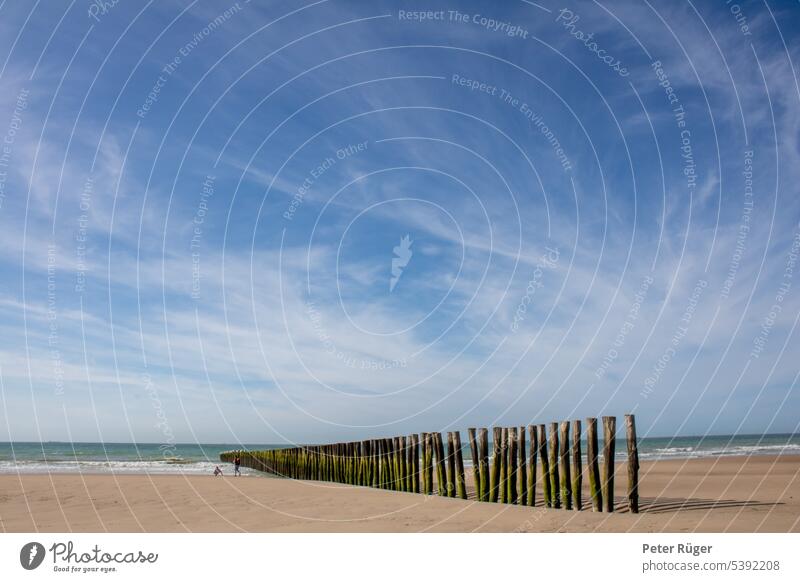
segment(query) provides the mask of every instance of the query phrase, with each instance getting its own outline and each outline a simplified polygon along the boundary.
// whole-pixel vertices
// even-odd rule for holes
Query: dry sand
[[[468,501],[322,483],[273,478],[245,477],[110,475],[0,475],[0,531],[15,532],[141,532],[208,532],[233,531],[310,532],[512,532],[517,531],[638,532],[800,532],[800,456],[768,456],[643,462],[641,466],[641,514],[635,515],[624,511],[625,465],[617,466],[618,513],[610,514],[534,508]]]

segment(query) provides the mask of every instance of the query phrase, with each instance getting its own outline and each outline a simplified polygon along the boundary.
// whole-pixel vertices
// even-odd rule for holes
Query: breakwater
[[[479,501],[534,506],[540,494],[545,507],[578,510],[590,508],[595,511],[613,512],[615,503],[614,483],[617,422],[615,416],[604,416],[602,420],[602,451],[599,447],[598,418],[587,418],[584,432],[582,420],[563,421],[546,424],[492,428],[491,455],[488,428],[469,428],[467,432],[472,460],[471,470],[475,499]],[[220,461],[232,463],[238,455],[242,466],[288,478],[332,482],[406,492],[468,499],[468,494],[460,431],[451,431],[442,436],[442,432],[429,432],[386,438],[258,451],[240,450],[227,451],[220,454]],[[627,452],[627,505],[630,512],[638,513],[638,482],[639,462],[634,415],[624,415]],[[589,499],[583,500],[583,476],[588,479]],[[584,435],[586,444],[586,467],[584,471],[582,445]]]

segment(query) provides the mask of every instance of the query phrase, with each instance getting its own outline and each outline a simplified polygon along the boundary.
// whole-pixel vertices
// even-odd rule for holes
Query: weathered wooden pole
[[[392,440],[392,488],[396,491],[402,491],[403,479],[402,471],[403,467],[400,461],[400,437],[393,437]]]
[[[338,482],[343,483],[347,483],[347,473],[348,469],[347,462],[347,443],[340,443],[339,446],[340,472],[340,474]]]
[[[413,442],[414,436],[413,434],[406,437],[406,490],[409,492],[416,492],[414,489],[414,474],[413,451]]]
[[[419,435],[415,433],[412,436],[412,449],[413,477],[412,481],[413,489],[412,489],[414,493],[420,493],[420,463],[419,454],[420,442]]]
[[[609,512],[614,512],[614,487],[615,453],[616,417],[610,416],[602,417],[604,433],[603,464],[602,485],[604,505],[604,511]]]
[[[573,438],[572,447],[572,474],[573,482],[572,486],[573,504],[573,508],[578,511],[582,510],[582,466],[581,443],[581,420],[573,420],[572,425]]]
[[[597,418],[591,417],[586,419],[587,425],[587,470],[589,482],[592,507],[593,511],[598,512],[602,512],[603,508],[603,501],[599,467],[598,460],[598,453]]]
[[[542,490],[544,502],[546,507],[553,507],[553,497],[551,489],[550,472],[547,444],[547,439],[546,426],[543,424],[537,425],[539,450],[539,456],[541,468],[542,484]]]
[[[628,505],[630,513],[639,513],[639,508],[638,479],[639,465],[638,451],[634,414],[626,414],[625,417],[628,460],[627,467],[628,471]]]
[[[445,454],[442,436],[440,432],[433,433],[434,441],[434,450],[436,458],[437,480],[437,488],[439,496],[447,496],[447,479],[448,479]]]
[[[360,443],[356,442],[355,444],[356,450],[356,483],[366,487],[370,485],[369,465],[370,463],[369,452],[369,441],[364,441]]]
[[[455,497],[456,493],[455,477],[456,467],[454,444],[454,436],[452,431],[447,432],[447,463],[448,469],[447,492],[448,497]]]
[[[390,458],[389,458],[391,481],[390,489],[395,490],[399,490],[399,486],[400,482],[399,477],[399,462],[397,454],[398,445],[396,436],[388,439],[389,443]]]
[[[391,476],[390,479],[390,490],[398,490],[398,475],[399,469],[397,459],[397,437],[391,437],[388,439],[389,461],[389,466],[390,464],[389,472]]]
[[[388,489],[390,485],[390,473],[388,461],[389,450],[388,441],[386,438],[380,438],[380,454],[379,461],[381,469],[381,489]]]
[[[502,459],[502,429],[499,427],[493,427],[493,440],[492,445],[493,449],[493,453],[491,473],[490,497],[489,501],[494,502],[498,502],[499,494]]]
[[[350,476],[350,443],[341,443],[342,450],[343,468],[343,476],[342,483],[349,484]],[[293,465],[295,461],[294,451],[292,451],[293,455]]]
[[[396,437],[391,437],[387,439],[389,469],[390,479],[389,488],[392,490],[396,490],[398,485],[397,476],[398,471],[396,455]]]
[[[361,443],[357,441],[353,443],[354,453],[354,485],[361,485],[362,474],[363,470],[363,458],[361,448]]]
[[[488,432],[487,428],[481,428],[478,433],[479,457],[478,461],[480,465],[480,475],[481,483],[480,488],[481,494],[480,501],[489,501],[490,480],[489,461]]]
[[[502,503],[508,503],[508,429],[504,427],[501,433],[501,486],[500,494]]]
[[[528,429],[530,445],[529,452],[529,472],[527,494],[527,505],[531,507],[535,506],[536,497],[535,493],[536,489],[536,476],[538,447],[538,443],[536,427],[533,425],[529,425]]]
[[[348,444],[346,443],[340,443],[341,470],[341,477],[339,482],[343,483],[347,483],[349,471],[348,460],[348,450],[347,452]],[[294,465],[294,454],[293,456],[292,462]]]
[[[550,426],[550,481],[552,504],[553,508],[560,508],[561,504],[560,493],[559,468],[559,442],[558,423],[552,422]]]
[[[357,485],[362,485],[364,477],[364,457],[363,442],[356,441],[354,442],[355,458],[355,472],[356,476],[355,483]]]
[[[354,442],[350,444],[350,450],[352,451],[353,463],[353,476],[351,480],[353,485],[358,485],[358,481],[361,475],[361,458],[359,455],[359,443]]]
[[[572,484],[569,455],[570,449],[570,424],[567,420],[560,423],[560,456],[561,472],[560,476],[561,486],[561,496],[562,503],[565,509],[572,509]]]
[[[349,453],[350,457],[351,473],[349,483],[353,485],[357,485],[358,473],[358,451],[356,442],[350,442],[349,445]]]
[[[467,494],[462,449],[462,445],[459,431],[455,431],[453,434],[453,440],[455,448],[455,459],[456,479],[457,495],[462,499],[467,499]]]
[[[482,498],[481,484],[480,461],[476,433],[476,428],[468,428],[468,437],[470,445],[470,450],[472,462],[473,476],[473,480],[476,493],[476,499],[480,501]]]
[[[374,441],[370,439],[365,441],[365,447],[364,451],[365,455],[365,474],[364,476],[365,486],[369,487],[373,487],[374,471],[373,463],[374,447]]]
[[[517,427],[510,427],[508,430],[508,491],[507,500],[509,504],[517,504],[517,482],[518,476],[517,472],[518,448],[518,436]]]
[[[519,501],[520,505],[527,505],[527,490],[528,486],[527,477],[527,469],[526,464],[527,460],[526,453],[526,439],[525,428],[523,425],[519,430],[518,451],[519,449],[519,486],[520,484]]]
[[[377,450],[377,457],[379,480],[379,488],[383,489],[387,488],[388,477],[386,463],[386,440],[382,438],[377,440],[378,449]]]
[[[432,495],[432,473],[431,450],[431,437],[429,433],[422,433],[422,444],[423,466],[423,482],[424,494],[428,495]]]
[[[384,445],[383,439],[376,439],[373,441],[374,451],[375,473],[375,483],[377,488],[385,488],[385,469],[383,465]]]
[[[371,487],[377,487],[377,473],[375,460],[376,458],[376,447],[374,438],[368,441],[368,480],[367,485]]]
[[[407,438],[406,436],[400,436],[400,448],[399,455],[400,453],[401,476],[402,490],[406,492],[410,492],[410,473],[408,461],[408,452],[409,450]]]
[[[408,456],[408,445],[406,436],[400,436],[400,448],[399,452],[400,456],[401,478],[402,491],[410,492],[410,486]]]
[[[411,460],[410,456],[411,450],[411,436],[401,436],[401,460],[403,471],[403,490],[411,493]]]
[[[429,485],[431,493],[433,495],[434,487],[434,474],[435,470],[434,463],[434,451],[435,445],[433,433],[428,433],[429,460]]]
[[[371,440],[364,440],[364,485],[368,487],[372,486],[372,468],[371,461],[372,457]]]

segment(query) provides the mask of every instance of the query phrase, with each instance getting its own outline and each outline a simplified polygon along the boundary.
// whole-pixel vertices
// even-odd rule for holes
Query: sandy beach
[[[323,483],[274,478],[155,475],[0,475],[0,531],[15,532],[423,532],[792,532],[800,532],[800,456],[784,455],[642,462],[641,469],[641,514],[628,514],[622,496],[625,492],[625,465],[617,465],[617,512],[613,514],[592,513],[585,493],[583,512],[476,502]]]

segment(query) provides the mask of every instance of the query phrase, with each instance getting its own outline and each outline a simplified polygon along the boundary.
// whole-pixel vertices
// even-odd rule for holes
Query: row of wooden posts
[[[220,454],[221,462],[233,462],[238,455],[242,466],[290,478],[335,482],[431,495],[434,491],[434,470],[437,495],[468,499],[460,432],[447,432],[447,452],[440,432],[353,442],[258,451],[230,451]],[[526,427],[493,428],[493,456],[490,464],[487,428],[468,429],[473,475],[477,500],[535,506],[537,461],[541,468],[542,497],[546,507],[583,510],[582,487],[584,474],[581,445],[582,425],[580,419],[550,424],[549,437],[546,424],[528,425],[527,431],[529,447],[526,453]],[[602,418],[603,432],[602,467],[600,466],[596,418],[586,418],[587,470],[591,506],[594,511],[614,512],[614,482],[616,417],[606,415]],[[625,414],[627,449],[628,488],[627,503],[630,511],[638,514],[638,456],[634,416]]]

